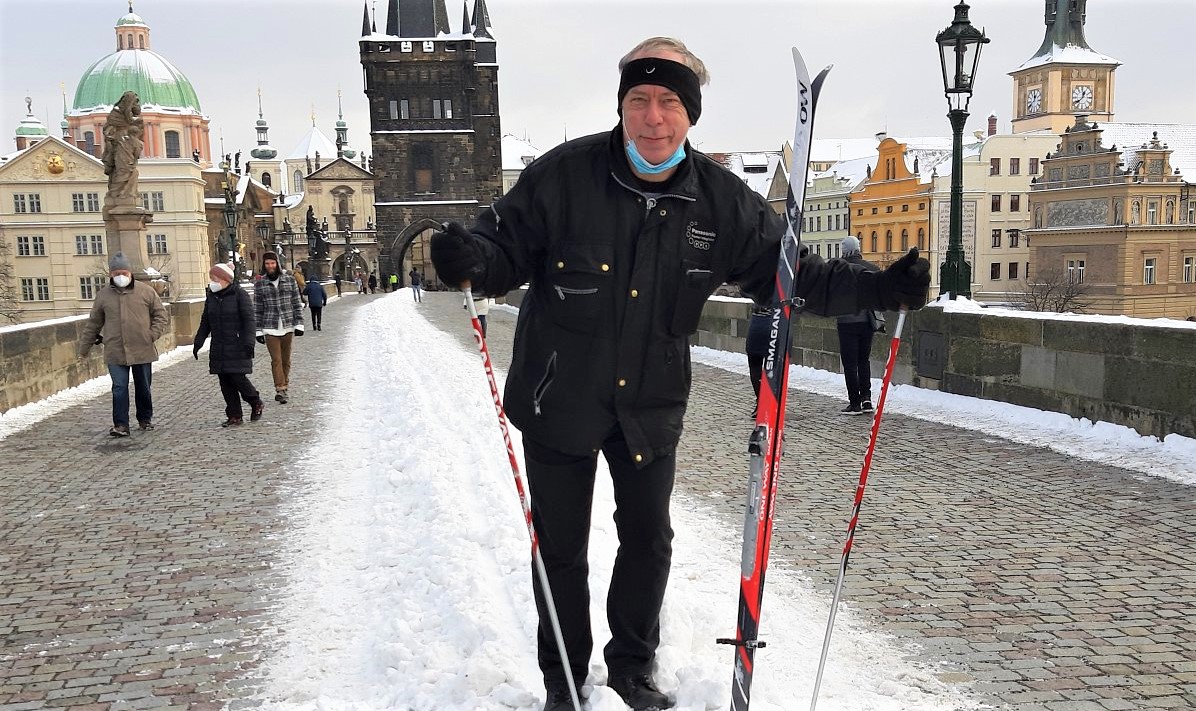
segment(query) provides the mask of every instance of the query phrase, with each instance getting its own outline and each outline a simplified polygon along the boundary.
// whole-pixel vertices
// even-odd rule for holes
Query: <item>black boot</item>
[[[607,684],[622,698],[625,703],[635,711],[659,711],[673,707],[673,702],[663,693],[656,688],[649,675],[637,675],[625,677],[612,677]]]
[[[545,704],[542,711],[575,711],[568,688],[566,687],[551,687],[547,689]]]

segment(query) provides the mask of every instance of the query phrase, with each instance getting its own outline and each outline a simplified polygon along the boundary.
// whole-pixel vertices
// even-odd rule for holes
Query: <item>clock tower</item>
[[[1046,32],[1042,44],[1034,56],[1010,73],[1014,80],[1013,133],[1022,133],[1045,129],[1060,135],[1073,122],[1075,114],[1085,114],[1095,121],[1107,122],[1113,119],[1114,93],[1114,73],[1120,62],[1089,47],[1085,39],[1086,0],[1045,0],[1045,18]]]

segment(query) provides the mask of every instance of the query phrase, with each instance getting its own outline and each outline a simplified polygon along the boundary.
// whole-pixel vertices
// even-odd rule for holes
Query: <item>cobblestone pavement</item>
[[[219,428],[225,417],[216,377],[208,374],[206,352],[154,373],[155,430],[120,439],[109,437],[111,399],[107,392],[0,441],[0,709],[217,709],[254,693],[252,674],[271,633],[270,592],[282,582],[272,570],[279,538],[285,533],[278,506],[291,481],[286,465],[298,457],[333,398],[337,340],[345,333],[349,316],[370,296],[334,300],[325,310],[323,330],[308,333],[295,341],[289,404],[275,404],[266,347],[257,347],[253,381],[267,402],[263,420],[233,429]]]
[[[322,417],[335,416],[336,342],[364,298],[353,296],[325,309],[325,328],[296,342],[291,404],[269,403],[263,420],[232,431],[220,429],[223,401],[205,363],[187,360],[155,374],[156,431],[116,441],[107,436],[110,398],[104,393],[0,442],[0,709],[208,709],[250,706],[260,683],[254,670],[273,642],[272,595],[285,582],[274,566],[286,528],[278,508],[297,484],[289,473]],[[959,662],[944,680],[962,682],[995,707],[1023,711],[1196,708],[1196,502],[1189,488],[963,430],[890,414],[885,418],[844,597],[884,630],[921,645],[920,659]],[[838,418],[836,400],[801,393],[792,399],[787,460],[801,465],[782,474],[772,566],[789,566],[829,592],[868,426],[863,418]],[[741,526],[750,402],[746,377],[699,365],[680,460],[678,491],[721,513],[735,530]],[[432,321],[473,347],[459,295],[428,293],[422,308]],[[507,367],[514,315],[493,309],[489,329],[496,366]],[[253,381],[269,395],[269,357],[259,348]]]
[[[870,616],[879,628],[917,644],[924,662],[952,661],[956,669],[936,676],[959,683],[996,708],[1023,711],[1092,711],[1196,708],[1196,500],[1192,488],[966,430],[889,413],[883,423],[843,593],[846,603]],[[802,392],[790,398],[786,462],[781,475],[771,566],[786,566],[804,575],[829,596],[833,590],[846,524],[870,427],[869,418],[837,416],[843,402]],[[747,377],[695,364],[694,387],[679,456],[678,491],[721,513],[730,527],[741,530],[747,471],[746,445],[752,404]],[[514,314],[491,310],[489,340],[496,366],[507,368]],[[472,344],[458,301],[430,300],[424,305],[433,321]]]

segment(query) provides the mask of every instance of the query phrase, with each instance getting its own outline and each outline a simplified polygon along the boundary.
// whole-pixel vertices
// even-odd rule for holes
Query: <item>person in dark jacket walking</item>
[[[739,178],[690,146],[685,137],[701,113],[701,87],[708,79],[704,65],[679,40],[653,37],[633,49],[619,62],[618,125],[612,131],[566,142],[527,166],[515,187],[480,214],[471,230],[451,221],[431,238],[431,256],[439,278],[454,288],[471,284],[475,295],[498,296],[529,282],[520,310],[505,393],[506,415],[522,431],[533,516],[571,667],[566,670],[558,654],[541,590],[534,587],[539,616],[538,655],[547,691],[546,711],[571,710],[566,674],[579,684],[586,678],[591,652],[587,555],[592,499],[598,452],[606,458],[613,481],[619,546],[608,597],[607,613],[612,638],[604,650],[610,685],[633,709],[670,708],[673,701],[654,686],[651,675],[660,633],[659,616],[670,568],[672,535],[669,506],[691,373],[689,343],[708,297],[724,282],[736,283],[759,304],[771,304],[784,220]],[[829,315],[900,304],[921,308],[929,285],[929,265],[913,250],[885,272],[873,275],[844,262],[829,265],[816,256],[803,257],[796,287],[808,310]]]
[[[846,415],[860,415],[874,412],[871,395],[870,353],[877,320],[872,309],[862,309],[854,313],[841,315],[836,318],[842,365],[849,403],[840,413]],[[879,266],[863,259],[858,238],[849,235],[841,241],[841,261],[861,266],[869,272],[879,271]]]
[[[323,285],[315,279],[312,279],[307,282],[304,292],[311,315],[312,325],[314,330],[318,331],[322,330],[322,311],[327,302],[327,294]]]
[[[376,294],[376,292],[378,281],[375,273],[371,272],[368,278],[368,285],[370,294]]]
[[[342,276],[338,273],[334,275],[334,283],[336,290],[337,295],[339,298],[342,294]]]
[[[252,373],[256,322],[253,303],[248,293],[236,283],[232,269],[229,265],[221,263],[213,266],[209,272],[210,281],[203,312],[193,345],[193,357],[198,360],[200,349],[210,336],[209,373],[217,375],[225,406],[226,421],[220,426],[229,427],[240,426],[243,422],[242,399],[251,406],[251,421],[260,420],[264,410],[264,403],[247,375]]]
[[[412,289],[413,297],[415,302],[422,302],[422,286],[423,280],[419,272],[413,268],[409,273],[410,285]]]

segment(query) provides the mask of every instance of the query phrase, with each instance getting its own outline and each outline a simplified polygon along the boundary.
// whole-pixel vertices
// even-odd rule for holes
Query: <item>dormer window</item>
[[[402,41],[400,44],[400,48],[401,52],[412,52],[412,43],[409,41]]]
[[[434,52],[435,48],[433,40],[425,40],[423,43],[423,52]]]

